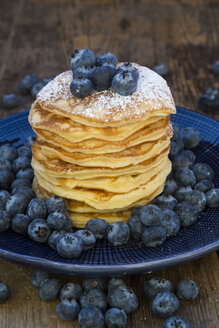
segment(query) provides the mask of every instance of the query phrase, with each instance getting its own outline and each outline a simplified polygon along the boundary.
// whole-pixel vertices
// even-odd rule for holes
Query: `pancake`
[[[139,70],[139,77],[136,91],[132,94],[127,96],[123,96],[113,91],[112,88],[102,91],[94,91],[88,96],[82,99],[77,98],[72,95],[70,91],[70,84],[73,80],[72,75],[72,71],[67,71],[59,75],[44,87],[37,95],[37,100],[41,108],[54,114],[68,118],[75,122],[88,126],[101,127],[116,127],[139,122],[153,116],[164,116],[175,113],[175,105],[170,91],[165,80],[159,75],[153,71],[143,66],[132,64]]]

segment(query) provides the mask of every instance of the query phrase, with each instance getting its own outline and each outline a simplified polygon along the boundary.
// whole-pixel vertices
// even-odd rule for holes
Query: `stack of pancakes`
[[[134,207],[147,204],[156,196],[161,193],[167,176],[172,168],[168,156],[172,130],[169,117],[171,113],[175,113],[175,105],[169,89],[164,79],[148,68],[134,64],[139,71],[139,78],[136,92],[129,96],[123,96],[116,93],[111,89],[98,92],[95,91],[83,99],[75,98],[71,93],[69,87],[72,80],[72,72],[68,71],[59,75],[41,90],[32,106],[29,118],[30,123],[37,135],[36,141],[33,145],[33,154],[32,165],[35,171],[34,188],[39,197],[47,198],[53,195],[58,195],[66,199],[68,206],[68,212],[76,227],[84,227],[88,220],[95,217],[102,218],[111,223],[118,221],[127,221]]]

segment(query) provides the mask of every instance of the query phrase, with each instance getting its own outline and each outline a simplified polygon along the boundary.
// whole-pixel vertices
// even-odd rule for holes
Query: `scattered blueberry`
[[[191,187],[192,186],[189,186],[185,187],[180,187],[175,191],[174,196],[179,202],[185,201],[187,194],[193,190]]]
[[[50,301],[54,301],[58,296],[61,288],[61,284],[59,280],[57,279],[47,279],[43,281],[40,286],[40,295],[41,299],[48,302]]]
[[[111,85],[112,79],[112,74],[111,69],[107,66],[100,66],[95,69],[92,75],[92,80],[94,87],[95,90],[100,91],[108,89]]]
[[[34,172],[32,168],[28,168],[24,169],[20,169],[16,174],[16,179],[21,179],[28,180],[32,181],[34,177]]]
[[[205,179],[200,181],[195,185],[194,190],[198,190],[201,191],[205,193],[212,188],[213,188],[213,184],[212,181],[208,180],[209,179]]]
[[[177,287],[177,295],[179,299],[186,300],[191,300],[195,299],[198,295],[199,291],[197,284],[194,281],[190,280],[181,280]]]
[[[56,248],[58,241],[62,236],[66,234],[66,231],[53,231],[49,236],[48,240],[48,244],[52,249],[56,250]]]
[[[17,178],[12,182],[11,187],[11,189],[20,188],[24,187],[31,188],[32,184],[32,183],[29,179]]]
[[[9,144],[5,144],[1,146],[0,147],[0,158],[2,159],[6,159],[12,162],[13,161],[17,158],[17,149],[13,146],[8,143]]]
[[[73,72],[76,68],[84,66],[89,66],[93,67],[96,63],[96,57],[94,53],[91,49],[76,49],[72,55],[71,56],[71,61],[70,63],[71,69]]]
[[[78,303],[77,303],[75,299],[63,299],[56,307],[56,312],[58,316],[61,320],[71,321],[76,319],[79,313],[80,309],[80,307]]]
[[[153,300],[158,293],[166,291],[173,292],[174,292],[174,287],[171,281],[167,280],[168,279],[157,277],[155,277],[144,283],[144,293],[147,298],[151,301]]]
[[[79,299],[82,294],[82,290],[81,286],[77,283],[66,283],[62,288],[60,292],[60,300],[69,299],[75,299],[76,301],[79,300]]]
[[[198,129],[193,127],[187,127],[183,129],[182,129],[180,134],[183,142],[186,149],[191,149],[195,147],[199,144],[200,140],[200,133]]]
[[[164,76],[168,73],[168,67],[164,64],[160,64],[158,65],[157,65],[153,67],[153,71],[154,71],[159,74],[159,75]]]
[[[119,72],[113,77],[112,84],[112,88],[113,90],[121,95],[125,96],[130,95],[136,91],[137,87],[137,81],[133,75],[128,71],[122,71],[124,72]]]
[[[0,171],[0,189],[10,190],[12,181],[13,181],[15,177],[13,173],[11,171],[7,170],[4,170]]]
[[[63,214],[65,213],[57,212],[58,211],[51,213],[47,218],[47,223],[48,225],[51,229],[59,231],[64,230],[68,230],[68,222],[67,215]]]
[[[81,77],[77,77],[79,78],[73,80],[70,85],[70,90],[73,96],[77,97],[78,98],[83,98],[89,95],[93,89],[93,83],[89,79]]]
[[[161,223],[162,227],[164,227],[166,231],[167,237],[169,237],[177,234],[180,229],[180,219],[178,215],[173,211],[168,209],[163,209],[162,214],[162,219]]]
[[[179,144],[175,141],[171,141],[170,145],[169,158],[172,159],[179,153],[180,149]]]
[[[166,239],[166,230],[161,226],[154,226],[145,229],[142,235],[142,240],[144,243],[146,247],[156,247],[161,245]]]
[[[12,169],[14,173],[16,173],[21,169],[25,169],[31,167],[30,160],[30,158],[26,157],[19,157],[13,161],[12,165]]]
[[[7,159],[3,158],[1,159],[0,157],[0,171],[2,171],[6,170],[11,171],[12,167],[12,166],[11,162]]]
[[[184,151],[184,143],[180,137],[176,142],[178,147],[180,153],[183,149]]]
[[[219,61],[215,61],[215,63],[213,65],[212,69],[214,73],[215,74],[219,74]]]
[[[118,221],[114,223],[108,228],[107,235],[108,241],[114,246],[118,246],[123,245],[127,243],[130,237],[130,230],[129,225],[123,222]]]
[[[188,323],[188,322],[181,318],[177,316],[173,316],[175,317],[171,317],[166,320],[165,321],[163,324],[163,328],[190,328],[189,324]]]
[[[0,190],[0,209],[1,209],[5,210],[7,201],[8,201],[10,197],[10,193],[6,190]]]
[[[2,210],[0,210],[0,232],[6,231],[10,226],[10,222],[11,223],[9,215],[7,214],[8,213]]]
[[[172,167],[174,172],[183,167],[185,167],[191,169],[193,164],[188,157],[180,152],[180,154],[178,154],[173,158],[172,163]]]
[[[78,256],[82,253],[83,249],[83,243],[81,239],[73,234],[74,233],[67,233],[58,240],[57,247],[57,251],[59,255],[63,257],[72,259]]]
[[[118,63],[118,61],[115,55],[109,52],[105,52],[107,53],[103,53],[97,56],[96,61],[96,65],[99,66],[103,65],[105,63],[110,63],[114,65],[116,67]]]
[[[47,272],[39,270],[38,270],[36,271],[35,271],[32,277],[32,284],[35,288],[40,289],[40,287],[43,281],[48,280],[49,278],[49,276]]]
[[[31,147],[34,142],[36,141],[36,137],[35,136],[31,136],[27,138],[26,139],[24,143],[24,146]]]
[[[91,79],[93,73],[95,69],[95,68],[88,66],[84,66],[76,68],[73,72],[73,79],[83,78],[87,79]]]
[[[160,224],[162,217],[162,213],[160,208],[156,205],[151,204],[149,205],[143,206],[140,211],[140,219],[142,223],[146,226],[150,227],[151,226],[156,226]]]
[[[112,278],[108,281],[107,286],[108,293],[111,289],[116,288],[119,286],[126,286],[125,282],[121,279],[117,278]]]
[[[28,229],[28,234],[30,238],[31,239],[36,242],[43,243],[47,242],[50,233],[50,229],[46,221],[46,220],[39,218],[37,219],[35,219],[29,224]]]
[[[179,155],[183,155],[187,157],[188,157],[188,158],[193,165],[195,161],[195,155],[191,150],[187,149],[184,150],[180,151]]]
[[[196,179],[195,175],[192,170],[189,169],[185,167],[183,167],[179,169],[175,172],[175,177],[176,181],[179,186],[185,186],[185,187],[189,186],[193,187],[196,183]]]
[[[139,217],[135,216],[131,216],[128,221],[128,224],[130,228],[131,232],[132,235],[135,240],[140,241],[141,241],[141,236],[145,228],[145,227],[141,221]]]
[[[178,215],[180,218],[181,226],[186,227],[190,226],[192,224],[197,220],[198,216],[198,210],[196,206],[186,201],[183,201],[176,206],[175,211]]]
[[[197,182],[201,181],[202,180],[207,179],[211,181],[214,179],[214,174],[213,170],[208,164],[204,163],[196,163],[193,168],[193,171],[195,175]]]
[[[172,139],[173,141],[177,141],[178,137],[179,139],[180,132],[180,128],[178,124],[174,122],[170,123],[172,124],[173,131],[173,135]]]
[[[90,307],[86,308],[82,308],[80,312],[79,313],[78,320],[81,327],[82,328],[104,328],[105,319],[102,313],[98,308],[92,307],[93,308]]]
[[[127,62],[129,63],[125,63],[118,68],[117,72],[120,73],[118,72],[128,71],[133,75],[136,80],[139,78],[139,73],[138,69],[134,67],[131,63]]]
[[[93,233],[88,230],[84,229],[80,229],[82,230],[77,230],[74,234],[82,239],[83,244],[83,248],[84,250],[88,250],[94,247],[96,243],[96,239]]]
[[[17,194],[12,195],[8,201],[7,200],[6,206],[6,210],[7,212],[11,217],[16,215],[17,214],[22,214],[26,213],[26,212],[28,205],[28,200],[24,195],[15,193]]]
[[[30,199],[36,198],[36,194],[35,193],[31,188],[27,187],[17,187],[12,190],[11,195],[12,196],[16,194],[20,194],[27,199],[27,202],[29,202],[32,200]]]
[[[2,282],[0,282],[0,304],[2,304],[6,302],[10,297],[11,295],[11,291],[8,285],[7,285]]]
[[[37,218],[41,218],[45,219],[47,214],[47,210],[45,201],[43,199],[35,198],[31,200],[28,206],[27,213],[28,215],[32,220]]]
[[[198,190],[193,190],[186,195],[186,199],[184,199],[192,204],[196,205],[197,208],[200,213],[205,207],[206,205],[206,197],[204,193]]]
[[[166,178],[168,179],[166,180],[164,188],[163,193],[167,195],[173,195],[174,193],[178,188],[178,186],[175,180],[171,177],[170,178]]]
[[[98,278],[88,278],[84,280],[83,281],[82,286],[84,291],[86,291],[93,288],[97,288],[103,291],[106,289],[106,285],[103,279],[96,277]]]
[[[91,307],[96,307],[100,309],[101,311],[105,311],[107,307],[107,299],[105,293],[101,290],[97,288],[93,288],[85,291],[83,293],[80,297],[80,304],[82,308]]]
[[[47,210],[48,214],[58,211],[59,212],[65,213],[67,210],[67,204],[65,200],[59,196],[54,196],[46,200],[46,202]]]
[[[140,216],[140,212],[143,206],[138,206],[134,208],[132,212],[132,216],[136,216],[139,217]]]
[[[124,311],[120,309],[116,308],[111,308],[107,310],[105,314],[105,318],[106,326],[109,328],[125,328],[127,325],[127,317]]]
[[[160,196],[156,197],[153,201],[160,209],[164,209],[166,208],[172,210],[174,209],[178,202],[175,197],[174,197],[171,195],[161,194]]]
[[[32,87],[38,82],[38,78],[36,76],[32,75],[26,75],[21,81],[21,91],[23,94],[27,94],[31,92]]]
[[[204,111],[208,112],[213,111],[219,108],[219,91],[217,90],[213,90],[211,94],[205,94],[200,97],[198,104],[199,104],[199,108]]]
[[[16,95],[12,94],[5,94],[4,96],[3,94],[2,100],[2,104],[4,108],[9,109],[17,107],[19,104],[19,99]]]
[[[180,304],[178,299],[172,292],[168,291],[165,291],[158,293],[155,297],[152,302],[152,310],[153,314],[159,318],[167,318],[173,315],[178,311]]]
[[[114,288],[111,288],[108,292],[107,298],[108,302],[108,304],[112,307],[118,308],[123,310],[127,313],[132,313],[136,311],[138,307],[138,299],[133,290],[129,287],[120,285]]]
[[[109,223],[103,219],[95,218],[93,218],[88,221],[85,228],[93,233],[96,239],[101,239],[105,237],[106,237],[108,228],[109,228]]]
[[[219,188],[214,188],[216,189],[211,189],[207,192],[206,196],[207,204],[208,206],[213,208],[215,207],[219,207]]]
[[[32,157],[32,153],[30,147],[24,146],[20,147],[19,146],[18,152],[18,156],[21,157],[30,157],[30,158]]]
[[[22,214],[16,214],[13,218],[12,216],[12,220],[11,224],[12,230],[20,234],[24,234],[23,235],[27,234],[28,227],[29,223],[30,225],[31,219],[28,215]]]

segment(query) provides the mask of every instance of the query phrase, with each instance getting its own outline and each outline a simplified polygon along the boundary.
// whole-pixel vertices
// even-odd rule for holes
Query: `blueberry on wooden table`
[[[110,288],[108,292],[107,297],[108,304],[112,307],[118,308],[123,310],[127,313],[132,313],[136,311],[138,307],[138,299],[133,290],[126,286],[120,285],[114,288]]]
[[[107,283],[107,288],[108,292],[114,288],[118,287],[119,286],[126,286],[125,282],[122,279],[118,278],[111,278]]]
[[[43,281],[40,286],[40,295],[41,299],[48,302],[49,301],[54,301],[59,295],[59,293],[61,288],[61,284],[59,280],[57,279],[47,279]]]
[[[105,323],[105,319],[103,314],[102,313],[98,308],[94,307],[85,307],[87,308],[82,308],[78,316],[78,321],[81,327],[82,328],[104,328]]]
[[[40,289],[40,287],[43,281],[47,280],[48,278],[49,280],[49,276],[47,272],[45,271],[44,271],[39,270],[35,271],[32,277],[32,284],[35,288]]]
[[[84,291],[86,291],[93,288],[97,288],[103,291],[107,290],[106,289],[106,286],[105,281],[101,278],[96,277],[98,278],[93,277],[95,278],[87,278],[83,280],[82,286]]]
[[[2,104],[4,108],[9,109],[13,108],[18,107],[19,103],[19,99],[16,95],[12,94],[5,94],[4,96],[3,94],[2,100]]]
[[[60,300],[62,301],[64,299],[75,299],[76,301],[79,300],[79,299],[82,294],[82,289],[80,285],[81,284],[75,283],[66,283],[62,288],[60,292]]]
[[[184,319],[181,318],[177,316],[173,316],[175,317],[171,317],[165,320],[165,322],[163,324],[163,328],[190,328],[190,326],[188,322]]]
[[[127,325],[127,318],[126,314],[123,310],[116,308],[111,308],[107,310],[105,314],[105,318],[106,326],[109,328],[116,328],[114,327],[121,328],[125,328]]]
[[[105,293],[101,290],[97,288],[92,288],[83,292],[79,299],[81,308],[88,307],[96,307],[100,309],[101,311],[105,311],[107,307],[107,298]]]
[[[199,293],[199,289],[197,285],[194,281],[190,280],[181,280],[177,287],[177,295],[179,299],[186,300],[191,300],[195,299],[198,295]]]
[[[58,316],[61,320],[67,321],[71,321],[76,319],[78,315],[80,310],[80,306],[79,305],[75,299],[63,299],[56,307],[56,312]]]
[[[155,297],[152,302],[152,313],[159,318],[167,318],[173,315],[178,311],[180,304],[178,298],[172,292],[168,291],[164,291],[159,293],[155,296]]]
[[[154,299],[157,294],[161,292],[166,291],[174,292],[174,287],[171,281],[168,280],[164,278],[158,277],[154,277],[144,283],[144,293],[147,298],[151,301]]]
[[[11,292],[10,287],[2,282],[0,282],[0,304],[2,304],[6,302],[10,297],[11,296]]]
[[[21,81],[20,87],[21,89],[22,94],[28,94],[30,93],[33,86],[38,82],[38,78],[34,75],[26,75]]]

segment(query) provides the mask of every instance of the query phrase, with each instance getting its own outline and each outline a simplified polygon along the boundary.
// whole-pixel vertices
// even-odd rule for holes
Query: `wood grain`
[[[110,51],[116,54],[120,61],[134,61],[152,68],[157,63],[164,63],[168,65],[169,71],[167,81],[173,93],[177,105],[183,106],[198,111],[197,101],[207,87],[212,86],[219,88],[219,79],[212,72],[211,68],[214,61],[219,59],[219,2],[215,0],[120,0],[87,0],[83,1],[75,0],[0,0],[0,99],[4,93],[13,92],[20,96],[20,103],[18,108],[11,110],[6,110],[0,104],[0,118],[30,107],[33,100],[30,96],[21,96],[19,88],[19,84],[22,77],[27,74],[35,74],[41,78],[53,76],[69,68],[70,55],[75,48],[92,48],[96,53]],[[28,268],[0,260],[0,279],[10,285],[12,290],[12,297],[9,302],[0,306],[0,328],[51,328],[80,327],[76,322],[63,322],[56,317],[55,310],[56,302],[46,303],[40,300],[38,293],[31,285],[30,281],[33,270]],[[218,257],[215,253],[194,262],[156,273],[161,276],[170,279],[176,284],[181,279],[191,278],[197,282],[200,288],[200,297],[191,303],[183,302],[178,314],[189,320],[192,328],[218,328],[219,316],[219,297],[218,293],[219,275]],[[145,300],[142,290],[143,282],[148,279],[150,275],[126,277],[126,281],[136,290],[140,304],[139,310],[133,315],[129,316],[128,328],[155,328],[162,327],[162,320],[158,320],[152,317],[149,303]],[[61,277],[62,281],[81,281],[81,278]],[[219,113],[209,113],[212,117],[219,118]]]

